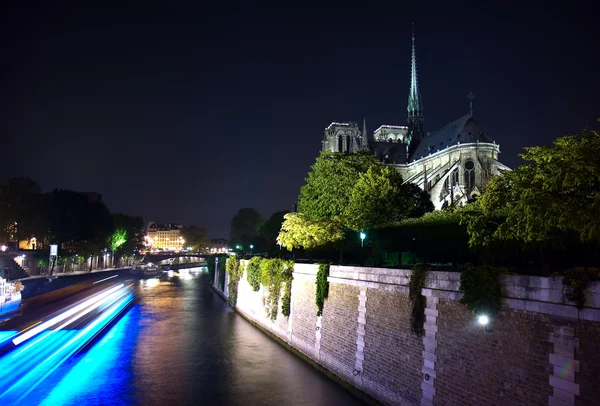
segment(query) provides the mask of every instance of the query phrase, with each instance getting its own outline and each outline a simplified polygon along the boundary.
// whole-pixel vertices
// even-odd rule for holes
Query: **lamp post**
[[[361,248],[365,247],[364,246],[364,239],[366,238],[366,234],[362,231],[360,233],[361,244]]]

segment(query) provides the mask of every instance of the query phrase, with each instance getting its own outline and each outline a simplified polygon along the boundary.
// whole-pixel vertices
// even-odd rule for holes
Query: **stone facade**
[[[382,163],[391,165],[401,174],[405,182],[414,183],[430,193],[432,202],[437,209],[455,205],[461,205],[484,192],[490,177],[509,169],[499,161],[500,147],[483,130],[477,121],[473,118],[472,101],[473,95],[469,94],[471,101],[470,113],[431,133],[424,133],[423,108],[417,78],[417,69],[415,47],[414,34],[412,39],[411,74],[407,112],[407,125],[381,125],[369,138],[364,121],[361,132],[355,122],[332,122],[325,130],[322,145],[322,151],[340,152],[352,152],[369,149]]]
[[[426,298],[424,336],[418,337],[410,331],[410,304],[408,298],[409,270],[331,266],[329,279],[330,287],[322,317],[316,317],[315,284],[318,265],[296,264],[294,269],[290,318],[280,315],[272,322],[266,315],[263,291],[253,292],[244,275],[239,283],[237,310],[346,382],[385,404],[414,405],[595,405],[600,395],[600,296],[600,283],[595,283],[588,291],[588,308],[580,311],[573,306],[562,302],[560,278],[502,276],[503,307],[487,329],[477,324],[474,316],[460,302],[459,273],[431,272],[422,293]]]

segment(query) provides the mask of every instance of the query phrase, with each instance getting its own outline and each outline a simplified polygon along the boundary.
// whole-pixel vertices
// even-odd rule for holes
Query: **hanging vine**
[[[246,267],[246,278],[248,282],[252,288],[255,292],[259,291],[261,283],[261,267],[262,257],[257,256],[251,258],[248,263]]]
[[[460,302],[465,305],[474,315],[483,315],[492,316],[499,311],[501,304],[501,290],[498,278],[500,270],[487,265],[470,267],[462,272],[460,278],[460,289],[464,294]]]
[[[225,256],[219,256],[217,260],[217,268],[219,272],[219,284],[218,288],[223,292],[224,291],[225,279],[226,265],[226,261],[227,257]]]
[[[329,286],[327,279],[329,275],[330,264],[319,264],[319,267],[316,278],[316,304],[318,309],[317,316],[321,316],[322,315],[324,303],[328,296]]]
[[[291,312],[291,291],[293,278],[294,260],[289,260],[284,262],[284,269],[282,275],[283,282],[285,283],[284,288],[284,293],[282,299],[281,310],[284,317],[289,317]]]
[[[585,292],[590,282],[600,280],[600,268],[573,268],[566,271],[562,281],[563,287],[563,300],[573,301],[578,309],[582,309],[585,305]]]
[[[418,264],[413,267],[409,284],[409,298],[411,305],[411,331],[419,337],[423,335],[424,331],[425,313],[426,299],[422,294],[422,289],[424,288],[426,279],[430,268],[429,264]]]
[[[228,303],[233,307],[237,304],[238,289],[238,284],[240,279],[243,274],[243,265],[240,261],[239,257],[235,256],[232,256],[227,259],[226,269],[229,276],[228,287]]]
[[[277,317],[279,301],[281,294],[281,290],[283,279],[284,261],[278,258],[274,258],[272,259],[266,259],[261,262],[262,280],[262,285],[266,288],[267,294],[265,298],[265,307],[268,315],[271,320],[275,320]]]

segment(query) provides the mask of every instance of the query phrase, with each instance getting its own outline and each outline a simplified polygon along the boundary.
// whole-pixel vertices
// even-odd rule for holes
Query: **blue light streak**
[[[70,316],[74,317],[52,330],[45,330],[41,331],[37,328],[28,331],[37,330],[19,343],[39,334],[39,337],[22,348],[19,346],[0,360],[0,369],[6,376],[0,382],[0,404],[4,405],[20,402],[45,379],[60,366],[92,339],[133,301],[134,297],[129,288],[120,285],[96,296],[75,307],[79,311],[76,315],[72,308],[51,320],[53,326]],[[63,330],[66,326],[88,314],[95,309],[101,313],[81,330]],[[6,342],[7,338],[14,337],[15,332],[7,332],[1,336]],[[48,325],[48,321],[38,326]]]

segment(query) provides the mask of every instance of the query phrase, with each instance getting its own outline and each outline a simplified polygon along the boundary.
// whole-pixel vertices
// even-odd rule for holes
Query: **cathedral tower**
[[[407,111],[408,109],[408,138],[407,136],[408,150],[409,154],[412,154],[422,139],[424,134],[423,129],[423,117],[421,97],[418,86],[416,60],[414,25],[413,23],[412,42],[411,75],[411,80]]]

